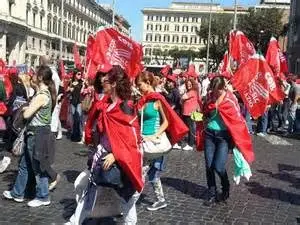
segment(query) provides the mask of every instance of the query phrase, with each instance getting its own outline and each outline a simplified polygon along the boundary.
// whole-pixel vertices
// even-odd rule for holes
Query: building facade
[[[145,8],[142,10],[143,16],[143,38],[142,40],[144,48],[144,56],[152,56],[156,49],[165,50],[170,50],[176,48],[184,50],[192,49],[196,51],[204,47],[204,41],[196,33],[197,29],[201,31],[201,23],[204,21],[209,19],[210,9],[211,8],[213,14],[224,13],[234,14],[234,8],[222,7],[218,4],[201,3],[173,2],[169,8]],[[238,7],[238,13],[247,13],[247,8]]]
[[[15,60],[17,64],[25,63],[31,66],[36,66],[41,55],[48,55],[54,60],[61,58],[64,60],[73,61],[73,55],[72,50],[74,43],[77,43],[81,55],[84,56],[85,44],[89,33],[95,32],[100,26],[109,26],[112,22],[112,11],[103,8],[93,0],[24,0],[20,1],[12,0],[2,0],[0,11],[0,58],[5,59],[10,65]],[[123,29],[130,28],[129,24],[124,22]]]
[[[288,56],[289,68],[290,72],[300,75],[300,1],[298,0],[292,0],[291,2],[290,17],[289,27],[288,36]]]

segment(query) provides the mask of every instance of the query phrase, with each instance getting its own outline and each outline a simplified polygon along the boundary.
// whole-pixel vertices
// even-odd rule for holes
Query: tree
[[[190,50],[191,49],[185,50],[179,50],[178,48],[174,48],[170,50],[169,49],[169,54],[174,60],[175,61],[182,57],[187,57],[189,62],[197,57],[198,57],[199,53],[198,51]]]
[[[267,50],[268,44],[271,37],[273,36],[277,38],[283,33],[283,29],[284,27],[282,21],[283,14],[283,10],[278,9],[274,8],[268,9],[249,9],[248,14],[241,15],[238,26],[239,29],[244,32],[247,36],[253,43],[257,49],[261,50],[264,55]]]
[[[202,26],[201,24],[201,29],[196,31],[197,35],[199,35],[202,40],[203,38],[206,47],[200,50],[199,54],[199,58],[206,58],[207,46],[209,40],[210,44],[210,53],[209,57],[212,62],[208,64],[209,71],[215,70],[221,61],[224,54],[227,49],[227,37],[229,33],[233,26],[233,16],[228,14],[212,14],[211,33],[211,37],[208,41],[209,25],[209,19],[205,17]]]

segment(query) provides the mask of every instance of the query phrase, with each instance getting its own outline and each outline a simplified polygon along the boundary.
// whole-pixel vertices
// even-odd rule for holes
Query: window
[[[188,25],[187,27],[186,25],[182,27],[182,32],[188,32],[189,28],[188,30]]]
[[[190,44],[196,44],[197,42],[197,37],[196,36],[192,36],[190,39]]]
[[[157,34],[156,36],[155,34],[155,42],[161,42],[161,35]]]
[[[178,26],[180,25],[175,25],[175,31],[178,32],[179,32],[180,27]]]
[[[43,5],[43,0],[41,0],[41,5]]]
[[[35,49],[35,38],[32,38],[32,48]]]
[[[183,17],[183,22],[188,22],[188,19],[190,18],[186,17]]]
[[[43,29],[43,18],[44,17],[40,16],[40,29]]]
[[[174,17],[174,22],[179,22],[180,18],[178,17]]]
[[[156,32],[157,31],[161,31],[162,27],[160,24],[157,24],[155,27]]]
[[[47,7],[48,11],[51,11],[51,2],[49,0],[48,3]]]
[[[193,17],[192,20],[193,23],[197,23],[197,17]]]
[[[36,20],[36,15],[37,14],[33,13],[33,25],[35,28],[36,22],[35,24]]]
[[[164,42],[170,42],[170,36],[169,35],[165,35],[164,38]]]
[[[188,43],[188,39],[187,36],[182,36],[181,41],[183,43]]]
[[[28,25],[28,10],[26,10],[26,22]]]
[[[11,12],[13,3],[10,1],[9,2],[9,16],[11,16]]]
[[[52,26],[51,17],[48,17],[47,26],[47,31],[50,32],[51,32],[52,29],[51,28]]]
[[[166,18],[165,20],[168,22],[171,22],[171,17],[169,16],[167,17]]]
[[[176,35],[174,35],[173,38],[173,43],[178,43],[179,41],[179,37]]]
[[[39,40],[39,49],[42,50],[42,40]]]
[[[151,24],[147,24],[147,29],[148,31],[152,31],[153,29],[153,25]]]
[[[165,31],[169,31],[169,25],[165,25],[164,30]]]
[[[145,55],[150,55],[151,53],[151,48],[145,48]]]
[[[152,34],[147,34],[146,37],[146,41],[150,41],[151,43],[152,39]]]

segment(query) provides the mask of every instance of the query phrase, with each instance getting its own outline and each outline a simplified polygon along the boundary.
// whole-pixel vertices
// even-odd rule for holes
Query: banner
[[[224,54],[223,58],[220,64],[219,65],[218,70],[220,74],[224,73],[225,72],[229,72],[230,68],[228,67],[230,66],[229,61],[229,57],[228,52],[227,50]]]
[[[272,37],[269,43],[269,44],[266,55],[266,60],[267,62],[270,66],[273,71],[275,76],[278,77],[283,80],[287,80],[286,79],[284,74],[288,72],[287,62],[285,57],[282,52],[279,46],[279,44],[276,38]]]
[[[243,32],[239,31],[232,31],[230,32],[229,45],[230,57],[238,63],[238,66],[241,66],[247,62],[249,58],[255,54],[256,54],[256,51],[253,44],[252,43],[245,35]]]
[[[170,65],[166,65],[165,67],[161,69],[160,73],[164,76],[167,77],[168,76],[171,69],[171,66]]]
[[[93,50],[91,56],[91,58],[95,64],[101,67],[108,64],[111,65],[119,65],[124,69],[128,76],[134,78],[142,71],[143,67],[141,63],[143,55],[142,46],[128,37],[123,35],[114,29],[112,28],[106,28],[108,29],[100,30],[96,35],[95,42],[93,45]]]
[[[73,50],[74,61],[75,67],[79,70],[83,69],[82,68],[82,65],[80,59],[80,55],[78,50],[77,45],[78,44],[74,43]]]
[[[282,100],[284,97],[284,93],[279,84],[278,79],[275,78],[272,70],[265,60],[263,56],[256,54],[247,61],[247,63],[240,67],[231,80],[234,87],[240,94],[250,113],[254,118],[261,116],[266,110],[268,105]]]

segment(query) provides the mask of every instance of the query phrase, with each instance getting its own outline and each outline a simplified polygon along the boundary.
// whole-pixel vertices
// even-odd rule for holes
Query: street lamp
[[[210,72],[209,71],[209,57],[210,51],[209,53],[210,47],[211,31],[212,15],[212,8],[213,0],[211,0],[210,8],[209,21],[208,39],[207,46],[206,62],[206,73]]]
[[[235,0],[234,7],[235,5],[234,12],[234,24],[233,29],[236,30],[237,20],[237,0]]]
[[[115,24],[115,1],[117,0],[112,0],[112,25],[114,28]]]

